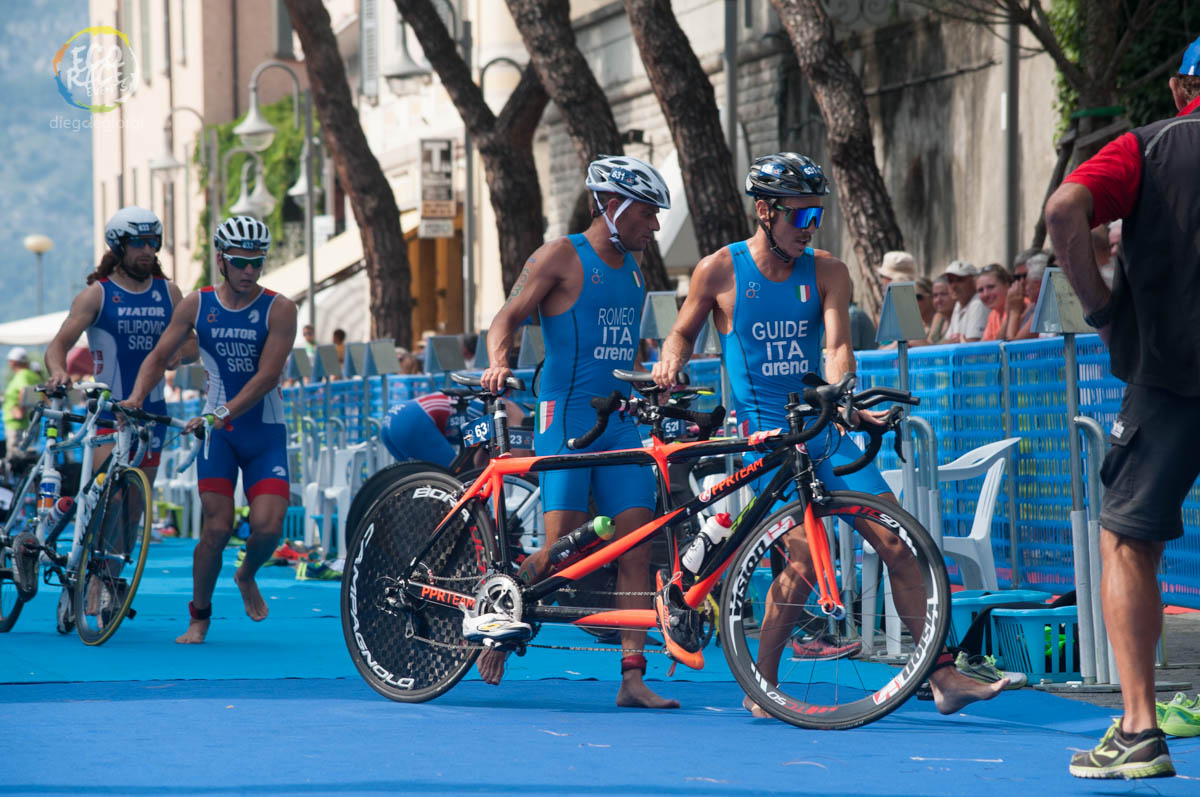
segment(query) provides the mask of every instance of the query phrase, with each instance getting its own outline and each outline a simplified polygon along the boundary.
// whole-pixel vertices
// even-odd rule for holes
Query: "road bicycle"
[[[112,637],[124,619],[135,615],[132,605],[145,566],[151,529],[149,482],[138,466],[148,449],[154,423],[182,429],[184,421],[117,406],[105,384],[90,382],[77,385],[87,398],[86,414],[79,415],[66,408],[67,389],[37,390],[46,394],[49,403],[34,408],[29,434],[34,436],[45,418],[45,448],[15,490],[9,513],[0,529],[0,632],[8,632],[16,624],[24,604],[36,597],[39,583],[62,588],[56,612],[56,630],[65,634],[74,629],[85,644],[98,646]],[[82,451],[78,494],[73,498],[59,495],[60,476],[56,466],[62,454],[75,448]],[[126,421],[116,429],[106,429],[102,414],[115,412],[122,414]],[[112,452],[100,468],[95,467],[95,448],[113,445]],[[70,423],[79,428],[68,436]]]
[[[442,473],[430,472],[407,475],[369,509],[353,535],[342,583],[342,621],[347,647],[358,671],[377,692],[399,702],[424,702],[445,693],[463,677],[485,646],[524,652],[544,623],[661,630],[672,657],[692,667],[703,666],[702,649],[713,633],[706,598],[719,583],[720,644],[733,675],[747,694],[773,716],[803,728],[848,729],[879,719],[903,703],[929,675],[942,648],[949,620],[949,588],[942,557],[922,524],[897,506],[871,494],[827,490],[817,478],[807,443],[819,435],[840,435],[832,420],[854,427],[858,411],[893,401],[882,425],[862,424],[870,442],[860,458],[834,470],[839,476],[866,466],[878,452],[884,433],[896,427],[914,400],[909,393],[880,387],[853,394],[853,374],[836,385],[816,384],[789,398],[788,427],[734,439],[708,440],[724,415],[721,407],[709,414],[658,405],[649,373],[616,372],[642,394],[628,399],[617,394],[596,400],[597,424],[569,447],[584,448],[601,434],[615,411],[652,424],[666,416],[698,426],[698,441],[666,443],[658,439],[641,449],[517,458],[506,456],[504,434],[496,434],[495,456],[477,479],[467,487]],[[653,464],[661,484],[672,462],[743,452],[763,455],[714,486],[630,533],[567,559],[531,585],[517,579],[506,537],[494,532],[505,525],[504,501],[491,501],[505,475],[620,464]],[[884,594],[862,581],[861,556],[868,545],[888,564],[892,597],[906,629],[895,637],[902,656],[880,662],[856,656],[820,661],[794,654],[805,616],[821,619],[836,644],[861,638],[863,620],[883,613],[862,605],[862,595]],[[549,605],[547,598],[661,534],[668,538],[672,565],[659,573],[653,609],[631,610]],[[721,544],[709,551],[695,574],[682,572],[673,530],[725,496],[772,473]],[[468,643],[463,621],[492,612],[530,625],[528,639]],[[488,400],[497,430],[507,426],[503,399]]]

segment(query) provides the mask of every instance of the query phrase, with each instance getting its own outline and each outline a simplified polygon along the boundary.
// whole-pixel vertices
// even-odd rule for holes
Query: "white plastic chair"
[[[964,589],[999,590],[992,544],[992,522],[1000,486],[1006,468],[1009,451],[1020,443],[1020,438],[1013,437],[981,446],[938,468],[938,482],[963,481],[984,475],[984,481],[977,502],[970,533],[965,537],[943,536],[943,552],[955,560],[962,575]]]
[[[966,536],[942,535],[943,552],[954,559],[959,567],[965,589],[985,589],[995,591],[999,589],[991,540],[992,522],[1000,485],[1004,475],[1009,451],[1020,443],[1020,438],[1014,437],[990,443],[967,452],[951,462],[938,467],[938,482],[964,481],[986,474],[977,503],[970,533]],[[869,544],[864,544],[862,569],[863,643],[866,650],[871,651],[876,620],[875,609],[880,566],[879,557]],[[891,599],[890,585],[884,567],[885,627],[886,639],[898,639],[899,621]],[[891,470],[880,473],[898,499],[902,494],[903,474],[902,470]]]

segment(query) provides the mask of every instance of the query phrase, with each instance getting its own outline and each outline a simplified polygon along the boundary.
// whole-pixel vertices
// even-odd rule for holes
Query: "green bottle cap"
[[[593,529],[599,539],[608,540],[613,536],[615,529],[611,518],[607,516],[597,516],[593,521]]]

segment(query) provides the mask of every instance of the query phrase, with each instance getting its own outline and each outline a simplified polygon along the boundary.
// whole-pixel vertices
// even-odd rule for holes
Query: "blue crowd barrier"
[[[993,544],[999,582],[1005,586],[1041,589],[1061,593],[1073,587],[1074,577],[1069,515],[1071,508],[1068,426],[1062,338],[1005,343],[983,343],[915,348],[909,351],[909,385],[922,402],[915,412],[930,422],[938,435],[938,459],[943,464],[978,446],[1010,435],[1022,438],[1013,469],[1007,471],[993,518]],[[391,406],[444,386],[443,375],[388,375],[388,407],[383,406],[382,377],[357,378],[283,388],[284,405],[291,432],[298,435],[301,417],[310,416],[323,427],[327,391],[330,416],[344,419],[351,444],[368,436],[366,417],[382,417]],[[1165,601],[1200,609],[1200,484],[1190,491],[1183,508],[1186,536],[1167,545],[1160,579]],[[1076,337],[1081,411],[1108,429],[1118,412],[1123,385],[1109,373],[1108,353],[1096,335]],[[947,534],[969,534],[982,479],[942,484],[942,514]],[[858,351],[859,388],[899,385],[895,350]],[[715,395],[702,397],[697,408],[708,411],[719,402],[720,371],[718,358],[695,359],[688,365],[692,384],[718,389]],[[517,372],[528,388],[512,398],[530,407],[535,403],[532,368]],[[187,418],[200,412],[199,400],[170,405],[171,414]],[[902,466],[891,447],[885,446],[877,462],[881,470]],[[1015,524],[1009,520],[1008,482],[1014,485]],[[1014,580],[1014,547],[1019,558]],[[364,415],[363,391],[368,393]]]
[[[996,506],[992,538],[999,582],[1004,586],[1036,588],[1061,593],[1074,586],[1073,553],[1070,528],[1071,507],[1069,441],[1062,337],[1007,343],[989,343],[915,348],[909,351],[910,390],[922,400],[915,412],[930,422],[937,431],[940,463],[946,462],[982,444],[1008,436],[1021,437],[1013,471],[1007,471]],[[1165,601],[1200,609],[1200,483],[1191,490],[1183,506],[1185,537],[1167,544],[1160,579]],[[1107,430],[1119,411],[1123,384],[1110,374],[1107,350],[1096,335],[1076,337],[1080,414],[1094,418]],[[971,481],[942,484],[943,514],[947,534],[968,535],[983,477]],[[898,385],[895,350],[858,352],[860,387]],[[881,469],[901,467],[894,453],[886,447],[877,461]],[[1015,483],[1015,524],[1009,524],[1008,481]],[[1011,527],[1015,526],[1019,584],[1014,582]]]

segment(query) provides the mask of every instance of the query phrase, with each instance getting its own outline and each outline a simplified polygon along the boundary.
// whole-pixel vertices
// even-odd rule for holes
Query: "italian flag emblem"
[[[633,280],[635,284],[639,289],[643,287],[642,279],[638,271],[635,270],[631,272]]]
[[[809,300],[810,294],[810,289],[808,285],[801,285],[797,287],[796,292],[797,297],[801,303],[805,303]]]
[[[540,402],[538,406],[538,414],[537,426],[539,433],[545,434],[549,429],[552,423],[554,415],[555,404],[554,400]]]

